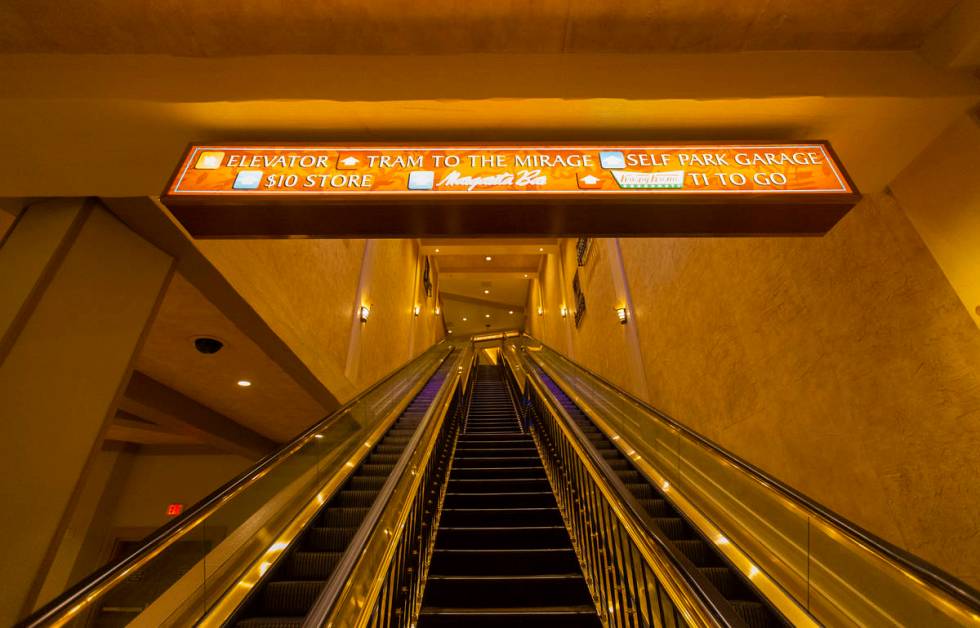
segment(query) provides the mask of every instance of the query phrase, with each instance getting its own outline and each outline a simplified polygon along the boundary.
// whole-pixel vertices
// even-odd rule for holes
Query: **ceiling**
[[[0,52],[160,54],[209,57],[278,54],[433,54],[500,52],[524,53],[683,52],[802,49],[909,49],[919,47],[925,36],[954,6],[957,0],[824,0],[816,3],[809,0],[743,0],[721,3],[710,0],[602,0],[560,0],[477,2],[442,0],[408,3],[397,0],[358,0],[269,2],[108,0],[69,3],[9,0],[0,7]]]
[[[175,274],[135,363],[136,371],[173,392],[175,397],[186,397],[183,402],[201,404],[203,413],[229,426],[231,422],[270,441],[283,443],[328,413],[317,402],[180,274]],[[184,444],[203,441],[192,436],[201,433],[201,429],[169,429],[152,420],[149,411],[142,416],[119,416],[110,428],[109,438],[145,444]],[[208,355],[197,352],[193,340],[200,336],[215,337],[225,344],[221,351]],[[239,387],[238,380],[249,380],[252,386]],[[169,409],[156,407],[153,412],[154,416]],[[227,439],[229,430],[223,429],[221,437]],[[123,401],[123,406],[131,410],[134,406]]]
[[[422,252],[431,256],[439,272],[439,291],[446,325],[456,338],[482,333],[523,329],[528,290],[532,280],[537,275],[543,255],[557,251],[557,239],[422,239]]]

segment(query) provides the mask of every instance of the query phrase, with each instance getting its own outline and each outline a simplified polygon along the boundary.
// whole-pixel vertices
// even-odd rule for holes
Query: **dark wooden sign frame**
[[[773,142],[711,142],[587,143],[596,147],[696,145],[700,146],[822,144],[852,191],[823,193],[704,193],[696,195],[660,192],[643,195],[540,193],[509,193],[505,196],[444,195],[411,192],[404,195],[373,198],[368,194],[333,193],[319,196],[287,196],[257,193],[245,195],[192,195],[163,193],[160,200],[195,238],[348,238],[574,236],[665,237],[708,236],[820,236],[832,228],[862,197],[828,140]],[[407,148],[433,148],[433,144],[398,144]],[[168,183],[170,190],[184,162],[183,158]],[[274,143],[276,147],[306,146],[310,143]],[[365,149],[374,146],[397,147],[391,144],[357,144]],[[550,148],[561,148],[560,144],[542,144]],[[493,148],[493,144],[482,144],[478,147]]]

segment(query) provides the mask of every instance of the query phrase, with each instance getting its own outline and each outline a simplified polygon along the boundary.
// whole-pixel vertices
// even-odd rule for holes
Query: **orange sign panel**
[[[850,194],[854,191],[826,143],[760,144],[707,144],[622,146],[461,146],[403,147],[305,146],[191,146],[165,193],[165,199],[186,196],[242,196],[371,197],[514,196],[628,196],[765,195]]]
[[[190,145],[161,198],[162,202],[194,237],[431,237],[616,235],[620,236],[697,235],[820,235],[828,230],[861,198],[828,144],[822,141],[776,143],[709,143],[626,145],[351,146],[347,145]]]

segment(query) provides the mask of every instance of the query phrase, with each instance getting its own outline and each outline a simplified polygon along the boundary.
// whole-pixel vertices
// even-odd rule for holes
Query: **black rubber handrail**
[[[956,577],[879,537],[820,504],[811,498],[782,482],[682,424],[670,416],[624,390],[587,368],[575,362],[534,337],[525,334],[524,337],[543,347],[562,360],[586,373],[614,391],[670,425],[750,475],[762,483],[769,485],[804,509],[813,513],[888,559],[900,565],[943,592],[975,610],[980,610],[980,592]]]
[[[560,417],[590,461],[602,476],[604,482],[613,489],[622,504],[645,531],[647,537],[653,540],[660,551],[672,564],[701,603],[722,626],[739,628],[747,626],[728,601],[713,587],[688,558],[675,549],[664,533],[644,510],[635,497],[626,487],[623,482],[569,414],[550,394],[548,387],[537,372],[541,367],[535,363],[529,369],[526,360],[524,369],[529,385],[538,389],[543,401]]]
[[[367,389],[360,393],[329,415],[304,431],[294,439],[260,460],[254,465],[198,502],[177,518],[159,528],[144,540],[133,552],[97,570],[15,625],[15,628],[32,628],[45,625],[82,603],[87,605],[92,602],[86,598],[104,584],[139,567],[145,557],[174,542],[193,529],[220,506],[263,476],[312,439],[316,433],[321,431],[340,418],[354,406],[429,354],[428,350],[416,358],[397,368]],[[428,376],[437,371],[454,349],[444,340],[434,346],[432,350],[445,343],[445,354],[440,357]]]

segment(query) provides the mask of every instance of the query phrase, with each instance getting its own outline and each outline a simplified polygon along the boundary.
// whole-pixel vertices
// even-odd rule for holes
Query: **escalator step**
[[[274,581],[268,583],[262,592],[261,601],[261,609],[265,614],[273,616],[294,616],[301,617],[307,614],[320,593],[326,585],[326,581]]]
[[[426,585],[426,600],[429,605],[442,608],[453,607],[476,607],[493,604],[505,604],[509,607],[550,607],[570,605],[588,605],[593,599],[580,573],[525,576],[448,576],[430,575]]]
[[[544,508],[499,508],[491,509],[485,508],[443,509],[439,525],[449,527],[486,526],[559,526],[564,524],[559,511],[556,507]]]
[[[643,479],[639,472],[634,470],[624,471],[626,470],[617,470],[617,475],[624,484],[641,483]]]
[[[702,573],[725,597],[730,599],[735,597],[740,594],[739,587],[740,583],[735,575],[726,567],[701,567],[697,570]]]
[[[377,453],[373,453],[369,456],[368,460],[370,464],[388,465],[393,468],[397,462],[401,454]]]
[[[673,516],[675,513],[666,500],[662,499],[641,499],[640,502],[648,514],[649,514],[653,517],[664,517]]]
[[[627,483],[626,485],[627,489],[636,497],[641,500],[646,499],[653,499],[656,495],[653,488],[647,483],[643,482]]]
[[[764,627],[778,625],[775,621],[769,609],[759,602],[736,600],[730,601],[738,615],[751,627]]]
[[[379,491],[387,480],[387,476],[362,476],[359,474],[349,479],[347,487],[352,490],[368,490],[376,492]]]
[[[313,527],[308,529],[304,539],[305,546],[310,549],[323,552],[342,551],[348,546],[356,531],[356,527],[342,528],[327,528]]]
[[[393,465],[370,463],[364,463],[357,472],[359,475],[370,476],[382,476],[387,477],[395,466]]]
[[[247,619],[240,621],[235,624],[237,628],[301,628],[303,623],[303,618],[285,617],[260,617]]]
[[[480,549],[436,549],[433,555],[429,573],[442,576],[457,575],[498,575],[505,576],[536,575],[554,573],[572,573],[580,568],[574,551],[571,547],[555,548],[505,549],[500,550]]]
[[[342,552],[318,552],[296,551],[289,556],[285,571],[288,576],[293,579],[307,579],[326,580],[332,574],[342,555]]]
[[[674,545],[697,567],[703,567],[716,565],[718,561],[717,558],[705,542],[699,539],[693,540],[680,540],[674,541]]]
[[[440,526],[436,541],[436,547],[440,549],[525,549],[539,547],[562,547],[571,544],[565,526],[533,526],[469,527],[453,528]]]
[[[359,527],[369,509],[366,507],[353,508],[349,507],[328,507],[323,513],[319,520],[319,525],[324,528],[345,527]]]
[[[659,517],[654,519],[658,527],[666,534],[669,539],[674,540],[683,539],[691,535],[683,519],[676,517]]]
[[[523,478],[535,478],[547,479],[543,467],[498,467],[488,466],[477,468],[462,468],[454,466],[451,475],[451,480],[470,479],[478,479]]]
[[[348,490],[343,490],[332,500],[336,506],[345,507],[369,507],[374,501],[376,495],[376,491]]]
[[[540,492],[550,490],[550,486],[546,478],[506,478],[492,479],[488,478],[470,479],[451,479],[448,484],[448,490],[453,492],[474,493],[521,492]]]
[[[519,609],[493,608],[452,609],[430,608],[423,609],[420,618],[419,628],[601,628],[601,623],[593,606],[585,605],[578,607],[538,608]]]

